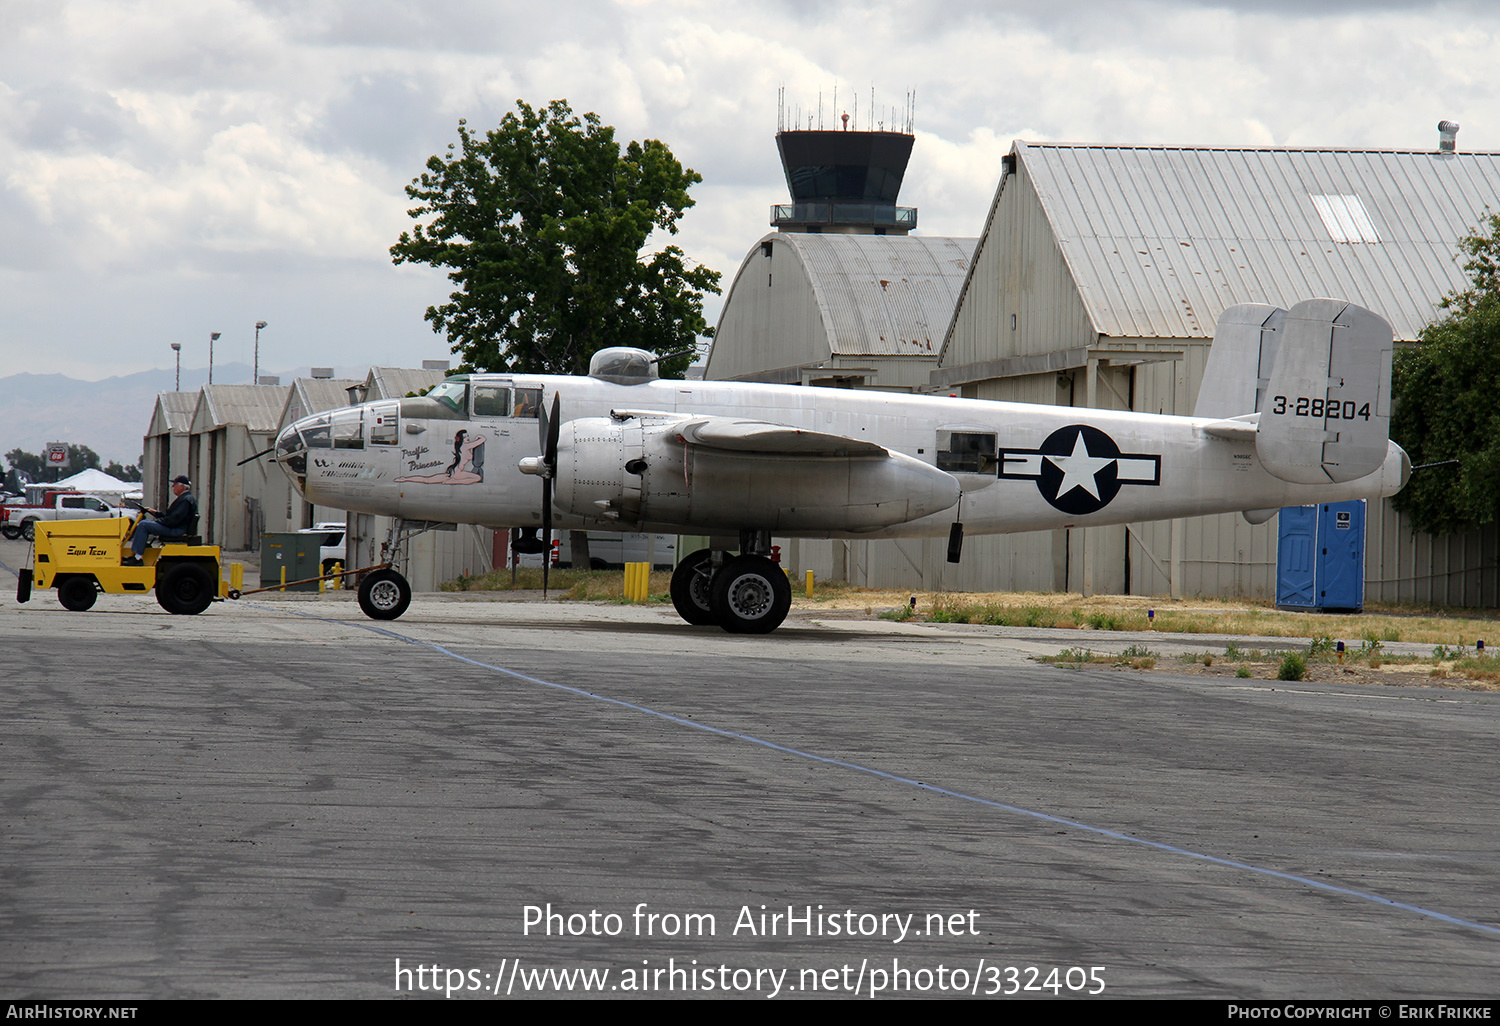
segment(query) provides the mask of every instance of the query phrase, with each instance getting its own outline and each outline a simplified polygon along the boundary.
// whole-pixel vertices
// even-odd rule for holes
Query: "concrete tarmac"
[[[347,597],[250,599],[175,618],[144,597],[102,596],[90,613],[67,613],[49,591],[23,606],[0,596],[0,998],[24,999],[477,997],[532,994],[779,997],[991,995],[1217,999],[1494,997],[1500,986],[1500,799],[1492,779],[1500,695],[1449,690],[1267,683],[1036,665],[1029,656],[1074,645],[1072,634],[857,621],[800,613],[769,638],[684,626],[666,609],[419,596],[402,620],[376,625]]]

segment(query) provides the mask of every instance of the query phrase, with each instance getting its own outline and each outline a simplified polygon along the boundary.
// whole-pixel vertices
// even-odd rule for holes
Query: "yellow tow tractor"
[[[196,536],[172,539],[160,547],[147,547],[140,567],[122,565],[123,559],[131,553],[130,537],[146,512],[139,512],[132,518],[120,517],[35,523],[33,568],[20,570],[17,602],[28,602],[32,588],[56,588],[60,603],[69,610],[84,611],[92,607],[99,591],[114,594],[142,594],[154,589],[158,603],[171,614],[196,614],[205,610],[216,597],[226,597],[225,585],[221,582],[219,546],[202,545]]]

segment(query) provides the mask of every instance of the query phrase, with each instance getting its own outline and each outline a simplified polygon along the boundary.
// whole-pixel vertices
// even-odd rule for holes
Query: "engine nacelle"
[[[681,422],[631,419],[585,418],[569,422],[560,429],[555,472],[554,505],[564,512],[631,525],[646,523],[675,525],[695,531],[735,531],[746,527],[774,531],[847,532],[874,531],[935,514],[955,505],[961,489],[954,477],[912,457],[883,450],[879,456],[740,451],[687,443],[680,432]]]

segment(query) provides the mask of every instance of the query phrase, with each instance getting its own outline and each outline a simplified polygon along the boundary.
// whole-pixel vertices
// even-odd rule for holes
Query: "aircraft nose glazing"
[[[275,448],[276,461],[301,489],[305,483],[306,467],[306,445],[298,428],[309,422],[305,420],[293,424],[284,429],[276,439]]]

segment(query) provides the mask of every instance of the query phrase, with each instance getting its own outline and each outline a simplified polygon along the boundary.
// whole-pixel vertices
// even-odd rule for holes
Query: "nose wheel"
[[[368,617],[378,620],[392,620],[401,616],[409,606],[411,598],[411,588],[406,579],[399,573],[390,569],[384,569],[366,575],[359,587],[358,599],[361,609]]]

